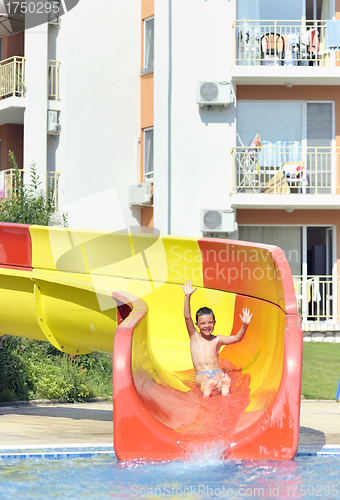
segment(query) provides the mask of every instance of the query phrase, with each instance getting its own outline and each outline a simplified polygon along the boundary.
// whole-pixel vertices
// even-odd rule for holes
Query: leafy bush
[[[29,396],[29,388],[30,384],[28,379],[27,368],[23,360],[18,351],[18,342],[16,338],[11,338],[6,341],[6,348],[0,349],[0,401],[26,400]]]
[[[77,401],[94,396],[93,392],[86,382],[84,372],[70,362],[70,358],[63,356],[60,361],[60,367],[50,362],[39,362],[31,366],[30,374],[32,383],[34,387],[34,391],[33,395],[39,399],[58,399],[64,401]]]
[[[0,401],[8,401],[38,399],[60,400],[67,402],[80,401],[87,398],[112,396],[112,355],[100,353],[93,353],[81,356],[74,356],[62,353],[48,343],[34,340],[12,337],[4,340],[4,348],[0,350]]]

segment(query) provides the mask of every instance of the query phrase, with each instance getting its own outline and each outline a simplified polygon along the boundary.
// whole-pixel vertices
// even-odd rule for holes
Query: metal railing
[[[18,188],[18,175],[22,177],[25,169],[19,169],[11,168],[13,169],[8,169],[1,171],[1,175],[2,179],[1,178],[2,189],[0,189],[0,198],[4,198],[7,199],[11,197],[15,193]]]
[[[61,172],[57,172],[47,171],[47,187],[46,192],[47,198],[50,202],[53,209],[56,210],[58,209],[58,180]]]
[[[58,100],[60,99],[59,90],[59,73],[61,61],[52,60],[48,60],[48,99],[53,100]]]
[[[297,301],[297,305],[298,313],[303,317],[304,321],[312,320],[313,321],[334,321],[338,320],[336,312],[337,308],[335,303],[336,297],[339,297],[338,293],[340,281],[339,282],[339,276],[335,284],[332,275],[308,275],[304,278],[303,276],[293,276],[294,285]]]
[[[25,87],[25,57],[14,56],[4,60],[0,61],[0,98],[3,98],[11,96],[24,97]]]
[[[310,20],[298,20],[294,21],[282,20],[236,20],[233,25],[234,33],[234,64],[239,65],[293,66],[338,66],[340,59],[340,48],[336,46],[338,42],[327,25],[330,21]]]
[[[280,141],[276,143],[262,142],[261,147],[236,147],[232,149],[234,179],[233,192],[268,193],[284,194],[288,193],[317,194],[334,194],[339,187],[338,170],[340,166],[340,148],[330,147],[301,147],[299,142],[289,141],[293,144],[286,147],[287,141]]]
[[[18,169],[12,168],[0,172],[0,198],[10,199],[16,192],[18,188],[18,174],[22,178],[24,173],[24,169]],[[60,172],[47,171],[46,184],[46,199],[50,202],[53,209],[56,210],[58,209],[58,181],[60,174]]]

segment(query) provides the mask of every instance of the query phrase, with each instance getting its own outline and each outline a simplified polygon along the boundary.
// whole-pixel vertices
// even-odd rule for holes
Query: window
[[[144,180],[153,179],[153,128],[148,128],[143,130],[144,140]]]
[[[153,71],[154,67],[154,16],[144,20],[144,70]]]

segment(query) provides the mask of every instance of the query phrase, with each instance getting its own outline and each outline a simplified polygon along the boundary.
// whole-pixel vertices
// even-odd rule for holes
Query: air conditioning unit
[[[231,233],[237,230],[236,216],[235,211],[231,209],[227,210],[215,210],[201,209],[201,231],[205,232],[214,233]]]
[[[129,186],[129,206],[139,206],[150,205],[152,200],[152,187],[151,183],[144,182],[136,185]]]
[[[197,102],[201,107],[206,106],[221,106],[225,107],[233,101],[231,86],[231,82],[222,81],[220,82],[198,82],[197,87]]]
[[[60,134],[61,127],[59,123],[58,111],[50,110],[48,110],[47,125],[47,133],[49,134],[53,134],[57,135]]]

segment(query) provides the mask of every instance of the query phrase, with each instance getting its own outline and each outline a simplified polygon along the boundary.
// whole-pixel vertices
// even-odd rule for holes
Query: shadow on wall
[[[229,104],[226,108],[222,106],[210,106],[204,105],[204,107],[200,107],[197,104],[199,111],[200,117],[202,122],[207,126],[211,123],[227,123],[231,125],[235,122],[236,114],[236,109],[233,104]]]

